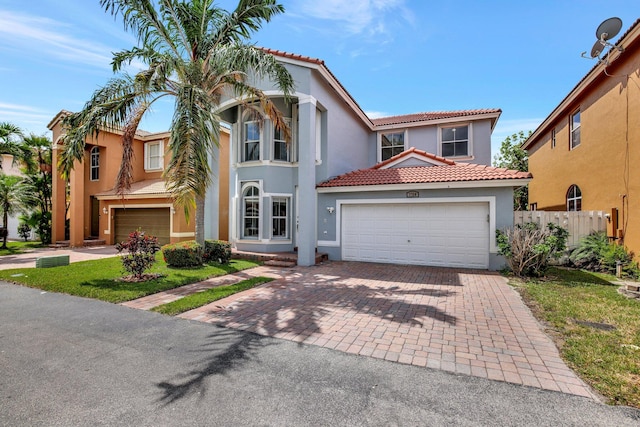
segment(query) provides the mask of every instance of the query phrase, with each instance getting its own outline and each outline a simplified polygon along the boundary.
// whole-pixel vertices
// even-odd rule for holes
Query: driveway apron
[[[499,274],[484,271],[350,262],[329,262],[322,265],[285,269],[261,267],[246,271],[254,276],[265,275],[279,278],[267,284],[182,314],[183,318],[211,323],[264,335],[380,359],[491,379],[594,398],[595,394],[561,359],[556,347],[518,295]]]

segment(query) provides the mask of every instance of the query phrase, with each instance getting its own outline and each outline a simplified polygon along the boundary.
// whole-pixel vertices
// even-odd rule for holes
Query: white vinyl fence
[[[561,226],[569,231],[569,236],[566,244],[570,250],[578,246],[580,239],[594,231],[607,231],[607,219],[604,211],[582,211],[574,212],[540,211],[514,211],[514,224],[522,224],[530,222],[534,222],[541,226],[551,223]]]

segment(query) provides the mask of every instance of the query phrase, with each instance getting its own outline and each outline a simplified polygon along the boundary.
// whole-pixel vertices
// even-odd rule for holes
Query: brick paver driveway
[[[268,284],[183,314],[184,318],[208,322],[265,335],[391,361],[515,383],[590,397],[596,396],[562,361],[555,346],[517,294],[500,275],[484,271],[348,262],[328,262],[323,265],[285,269],[262,267],[246,271],[254,275],[269,275],[279,279]]]

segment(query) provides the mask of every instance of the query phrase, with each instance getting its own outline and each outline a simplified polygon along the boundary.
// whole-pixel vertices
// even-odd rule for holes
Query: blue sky
[[[583,51],[589,52],[595,40],[595,30],[602,21],[613,16],[620,17],[624,23],[618,39],[640,15],[638,0],[579,1],[545,0],[514,1],[342,0],[281,0],[287,11],[265,26],[253,39],[257,45],[322,59],[359,104],[372,117],[430,111],[501,108],[503,112],[493,136],[493,154],[505,137],[519,130],[533,130],[594,65],[594,61],[580,57]],[[0,0],[0,121],[9,121],[32,133],[50,135],[45,125],[61,110],[79,111],[95,90],[111,77],[111,53],[135,45],[136,39],[124,31],[121,23],[102,10],[97,0]],[[171,114],[171,103],[158,106],[140,127],[149,131],[166,131]],[[227,9],[233,8],[238,1],[222,0],[218,4]]]

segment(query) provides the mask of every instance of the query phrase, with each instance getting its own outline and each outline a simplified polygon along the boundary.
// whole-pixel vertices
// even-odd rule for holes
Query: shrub
[[[120,252],[127,250],[128,254],[121,257],[123,268],[136,279],[142,279],[146,270],[150,269],[155,262],[155,254],[160,248],[156,237],[150,236],[146,236],[144,232],[139,229],[130,233],[127,241],[116,244],[116,249]]]
[[[27,223],[21,222],[18,228],[18,235],[23,238],[25,242],[26,242],[31,235],[31,228]]]
[[[163,257],[167,265],[174,267],[191,267],[203,265],[203,248],[195,241],[185,241],[172,244],[163,245],[162,249]]]
[[[216,262],[220,264],[226,264],[230,262],[231,256],[231,245],[229,242],[221,240],[205,240],[204,252],[203,253],[203,258],[205,262]]]
[[[622,267],[622,272],[624,276],[638,277],[640,274],[637,263],[633,261],[634,257],[633,252],[628,252],[625,247],[614,243],[610,241],[604,232],[594,232],[582,238],[577,248],[571,253],[569,258],[571,262],[575,267],[585,269],[591,271],[604,272],[612,274],[616,274],[616,268],[618,261]]]
[[[518,277],[529,276],[541,276],[548,266],[551,259],[556,259],[563,255],[566,248],[566,243],[569,232],[563,228],[552,223],[547,224],[546,228],[542,229],[535,223],[525,223],[503,231],[497,229],[496,237],[499,253],[504,256],[511,271]]]

